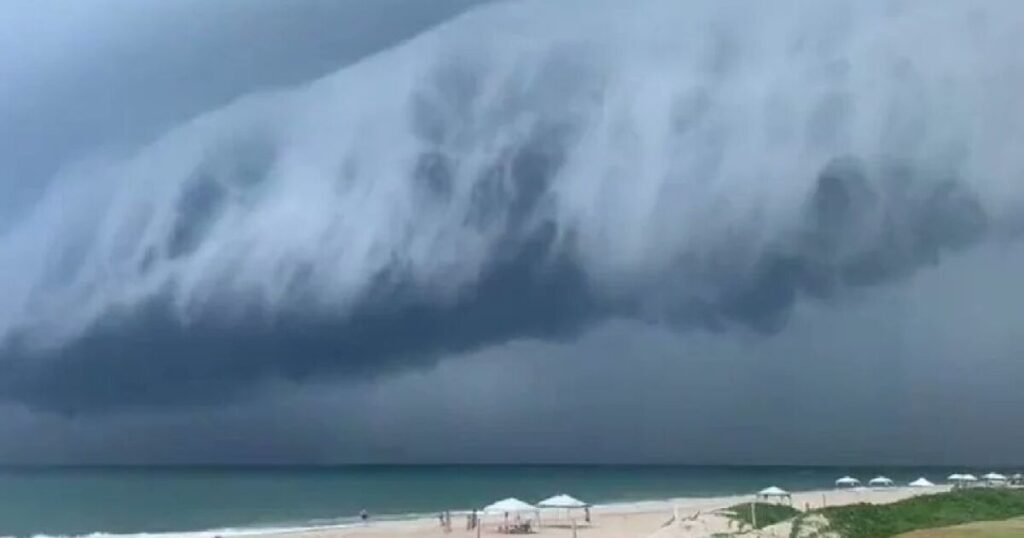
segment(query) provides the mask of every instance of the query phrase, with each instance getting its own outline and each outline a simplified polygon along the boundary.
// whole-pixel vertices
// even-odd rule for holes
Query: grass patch
[[[972,522],[1005,520],[1024,515],[1024,491],[1016,490],[978,488],[940,494],[917,497],[886,505],[875,505],[863,504],[826,508],[817,512],[829,519],[829,529],[838,533],[845,538],[888,538],[911,531],[959,525]]]
[[[753,525],[751,503],[742,503],[724,509],[731,519],[738,522],[741,528],[745,527],[756,528],[758,529],[791,519],[801,512],[790,506],[766,503],[755,503],[756,521],[756,527]]]

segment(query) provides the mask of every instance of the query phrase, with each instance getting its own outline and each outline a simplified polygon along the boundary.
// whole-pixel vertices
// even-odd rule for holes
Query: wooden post
[[[571,519],[572,525],[572,534],[573,538],[577,538],[577,527],[576,520],[577,519],[573,518]]]
[[[755,501],[751,502],[751,515],[752,525],[754,529],[757,529],[756,510],[756,498]]]

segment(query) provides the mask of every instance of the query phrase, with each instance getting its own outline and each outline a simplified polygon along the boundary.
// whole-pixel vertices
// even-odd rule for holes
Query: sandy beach
[[[595,538],[688,538],[707,537],[716,533],[735,532],[738,528],[719,512],[724,508],[753,500],[753,495],[739,496],[671,499],[638,503],[599,505],[592,508],[592,524],[577,526],[577,536]],[[323,529],[277,534],[278,538],[371,538],[394,537],[423,538],[447,538],[461,536],[476,536],[477,532],[465,529],[465,515],[452,515],[452,532],[444,532],[437,519],[424,519],[398,522],[377,522],[357,527]],[[898,488],[870,490],[824,490],[794,493],[792,497],[792,506],[801,510],[859,503],[881,504],[894,502],[914,496],[948,491],[948,487],[939,486],[927,488]],[[545,511],[541,513],[542,524],[531,536],[571,537],[573,533],[571,522],[556,511]],[[744,534],[746,536],[789,537],[789,525],[782,525]],[[496,531],[501,518],[485,518],[481,536],[509,536]]]

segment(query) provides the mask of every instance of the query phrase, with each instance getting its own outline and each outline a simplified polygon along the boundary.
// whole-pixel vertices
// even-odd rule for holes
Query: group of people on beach
[[[445,533],[450,533],[452,530],[452,526],[451,511],[445,511],[438,514],[438,519],[441,527]],[[466,515],[466,530],[472,530],[476,528],[479,523],[479,518],[475,509]]]
[[[452,529],[451,511],[445,511],[438,514],[438,518],[440,526],[446,533],[450,533]],[[476,508],[466,515],[466,530],[473,530],[481,523]],[[365,509],[360,511],[359,516],[363,523],[367,523],[369,519],[369,515]],[[589,524],[591,520],[589,507],[584,507],[585,518],[585,522]]]

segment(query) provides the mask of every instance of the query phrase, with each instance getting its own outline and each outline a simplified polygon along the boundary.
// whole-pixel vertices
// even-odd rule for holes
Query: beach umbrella
[[[893,481],[887,477],[883,476],[877,476],[869,481],[869,485],[875,487],[888,487],[894,485]]]
[[[963,481],[965,475],[959,473],[955,473],[948,476],[947,480],[954,482],[958,482]]]
[[[859,480],[850,476],[845,476],[836,480],[835,483],[837,487],[845,487],[843,486],[851,487],[860,485],[861,483]]]
[[[982,477],[986,481],[992,482],[1007,481],[1007,476],[994,472],[990,472]]]
[[[974,482],[978,481],[978,478],[972,474],[967,473],[969,474],[965,474],[961,475],[961,481],[968,482]]]
[[[559,494],[539,502],[536,506],[543,508],[560,508],[564,509],[583,508],[590,506],[589,504],[566,494]]]
[[[914,487],[932,487],[936,484],[934,484],[925,478],[922,477],[910,483],[909,486]]]

